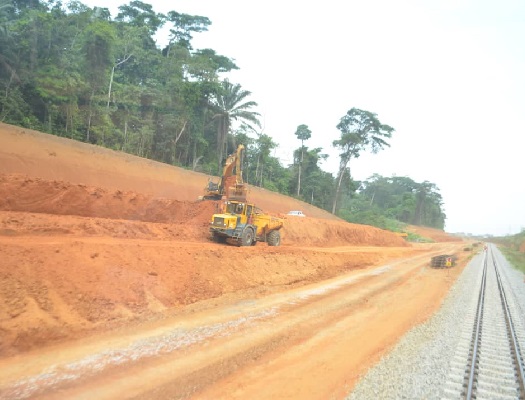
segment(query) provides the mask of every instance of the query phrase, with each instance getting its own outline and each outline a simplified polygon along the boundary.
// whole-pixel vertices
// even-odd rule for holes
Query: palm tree
[[[232,121],[238,121],[242,122],[251,129],[255,130],[252,124],[258,127],[262,126],[258,119],[259,113],[250,110],[258,105],[255,101],[244,101],[247,97],[251,95],[251,91],[242,90],[240,84],[232,84],[227,80],[222,81],[222,90],[220,94],[216,96],[214,104],[217,113],[212,117],[217,120],[217,141],[218,153],[219,173],[221,167],[222,159],[226,153],[227,137],[231,127]]]

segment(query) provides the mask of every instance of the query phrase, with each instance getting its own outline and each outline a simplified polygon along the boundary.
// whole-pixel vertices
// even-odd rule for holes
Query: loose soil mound
[[[76,184],[55,180],[51,181],[20,175],[0,175],[0,210],[66,215],[153,222],[170,223],[179,223],[191,221],[199,224],[208,223],[218,204],[214,202],[202,201],[188,202],[164,198],[157,198],[137,192],[105,189],[99,187]]]
[[[247,248],[211,243],[208,236],[208,221],[219,205],[215,201],[196,201],[206,183],[208,176],[74,141],[0,124],[0,290],[0,355],[12,354],[62,340],[83,336],[145,319],[158,318],[222,299],[255,296],[332,277],[350,270],[421,252],[392,233],[368,226],[348,224],[324,211],[282,195],[250,187],[249,198],[264,210],[276,214],[283,214],[292,209],[304,210],[308,218],[285,218],[282,247],[272,248],[263,243]],[[380,246],[372,250],[358,247],[343,252],[333,251],[333,246]]]

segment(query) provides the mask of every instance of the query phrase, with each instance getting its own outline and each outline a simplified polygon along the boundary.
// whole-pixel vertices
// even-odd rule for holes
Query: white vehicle
[[[302,217],[306,217],[306,216],[303,212],[298,210],[293,210],[295,211],[289,211],[287,215],[294,216]]]

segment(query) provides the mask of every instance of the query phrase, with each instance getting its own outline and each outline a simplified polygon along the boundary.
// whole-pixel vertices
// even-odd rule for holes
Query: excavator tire
[[[251,246],[255,238],[254,232],[252,228],[248,227],[246,227],[243,231],[239,242],[239,246]]]
[[[267,242],[269,246],[279,246],[280,244],[281,239],[280,236],[280,232],[277,230],[276,230],[269,232],[267,235]]]

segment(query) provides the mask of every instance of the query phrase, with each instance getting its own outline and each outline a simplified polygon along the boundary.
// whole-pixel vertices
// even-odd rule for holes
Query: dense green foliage
[[[376,174],[367,180],[360,183],[357,194],[352,197],[347,197],[343,202],[340,214],[350,222],[370,224],[395,231],[402,231],[402,224],[421,225],[443,229],[446,217],[442,209],[442,199],[436,186],[428,182],[418,183],[407,177],[396,177],[386,178]]]
[[[291,196],[333,212],[350,221],[374,225],[400,231],[399,224],[406,223],[443,228],[445,219],[438,188],[429,182],[417,183],[408,178],[387,178],[375,176],[364,182],[354,182],[348,164],[363,151],[377,152],[387,145],[394,129],[380,122],[373,112],[351,108],[336,125],[342,136],[332,144],[340,151],[340,166],[337,177],[321,169],[320,163],[328,157],[321,148],[308,148],[304,143],[315,134],[304,124],[299,124],[295,135],[299,143],[293,154],[293,164],[284,166],[271,153],[279,145],[268,135],[261,132],[256,102],[249,99],[251,93],[221,76],[237,68],[233,60],[210,49],[193,49],[193,34],[206,31],[211,22],[208,18],[170,11],[166,14],[156,13],[149,4],[136,0],[120,7],[114,19],[106,8],[90,8],[78,1],[69,2],[66,6],[56,0],[0,0],[0,121],[121,151],[177,166],[216,175],[221,169],[222,160],[241,143],[246,146],[245,179],[248,183]],[[157,45],[153,37],[159,29],[169,27],[169,43],[161,49]]]

